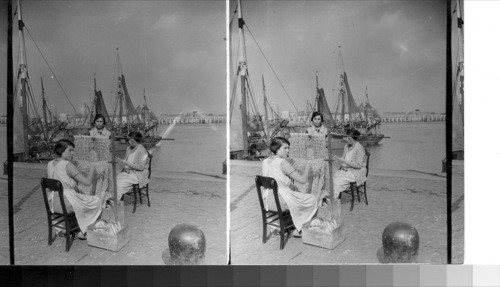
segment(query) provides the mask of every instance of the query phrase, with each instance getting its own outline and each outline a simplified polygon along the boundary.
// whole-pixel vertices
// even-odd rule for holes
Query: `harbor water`
[[[180,125],[172,126],[170,133],[165,137],[175,139],[173,140],[162,140],[161,147],[154,156],[152,170],[159,171],[191,172],[215,175],[222,175],[222,163],[226,158],[226,123],[220,123],[218,124]],[[162,136],[170,125],[159,126],[158,134]]]
[[[415,170],[434,173],[441,172],[442,161],[446,156],[446,145],[445,122],[409,122],[407,123],[383,123],[380,130],[381,133],[391,138],[385,138],[377,145],[366,148],[371,152],[370,163],[370,168],[402,170]]]
[[[175,125],[167,136],[169,138],[173,138],[174,140],[162,141],[161,147],[154,155],[152,166],[152,171],[162,171],[193,172],[214,175],[218,175],[222,174],[222,164],[226,157],[226,123],[219,124],[181,125]],[[6,139],[7,129],[3,124],[0,128],[0,137],[5,143],[3,146],[6,147]],[[0,163],[3,163],[7,158],[7,151],[4,147],[0,152]],[[158,134],[162,135],[169,126],[163,125],[158,128]]]
[[[371,152],[370,168],[402,170],[415,170],[427,172],[441,172],[441,161],[446,157],[446,149],[445,122],[412,122],[407,123],[383,123],[380,132],[391,138],[384,138],[378,145],[367,148]],[[167,137],[176,139],[172,141],[162,141],[161,147],[155,155],[153,162],[153,171],[168,171],[193,172],[211,174],[220,174],[222,170],[222,163],[226,158],[226,124],[178,125],[173,127]],[[0,137],[6,142],[6,125],[1,125],[0,130]],[[0,162],[4,162],[7,158],[6,148],[0,150]],[[161,136],[169,126],[159,126],[158,132]]]

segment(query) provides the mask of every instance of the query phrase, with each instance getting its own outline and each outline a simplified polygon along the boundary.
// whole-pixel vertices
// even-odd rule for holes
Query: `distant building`
[[[175,124],[198,124],[219,123],[226,123],[226,115],[224,114],[220,115],[210,114],[205,115],[200,113],[195,109],[192,113],[172,114],[164,114],[160,115],[159,123],[164,125]]]
[[[420,111],[420,109],[415,109],[414,111],[402,112],[386,112],[381,115],[382,122],[424,122],[445,121],[446,119],[446,113],[440,113]]]

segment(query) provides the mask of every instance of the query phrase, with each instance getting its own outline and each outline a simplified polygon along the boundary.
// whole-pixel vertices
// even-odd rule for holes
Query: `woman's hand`
[[[321,206],[328,205],[331,201],[330,197],[331,196],[327,195],[323,197],[321,201]]]
[[[335,155],[333,155],[333,160],[336,161],[343,163],[345,163],[345,160],[342,158]]]
[[[126,166],[127,165],[127,161],[124,160],[124,159],[117,157],[115,157],[115,162],[122,164]]]
[[[308,178],[310,177],[312,169],[312,166],[309,164],[308,163],[305,169],[305,174],[307,177]]]
[[[292,158],[289,157],[284,160],[286,160],[293,166],[295,164],[295,160]]]

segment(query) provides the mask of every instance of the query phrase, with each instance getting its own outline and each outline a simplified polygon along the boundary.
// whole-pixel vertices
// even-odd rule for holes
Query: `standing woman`
[[[289,210],[296,229],[292,235],[296,237],[301,237],[302,225],[312,219],[317,211],[317,204],[316,197],[311,194],[294,191],[291,188],[292,180],[302,183],[307,183],[309,175],[311,171],[311,166],[307,165],[304,173],[300,174],[286,159],[289,154],[289,141],[282,137],[275,137],[270,144],[270,151],[274,154],[262,162],[262,170],[263,176],[274,178],[278,185],[279,200],[283,210]],[[269,190],[266,190],[263,195],[266,210],[277,210],[273,195],[268,196]]]
[[[322,113],[321,113],[317,111],[312,113],[312,115],[308,121],[308,122],[312,123],[310,127],[306,130],[306,133],[311,134],[322,134],[326,136],[328,132],[327,128],[323,125],[324,119]]]
[[[146,162],[148,157],[148,152],[140,143],[142,139],[142,134],[137,131],[131,131],[128,136],[129,147],[127,147],[125,159],[117,158],[117,161],[123,165],[123,169],[117,176],[117,199],[122,200],[122,195],[129,191],[133,184],[137,184],[147,177],[148,170],[146,166]]]
[[[334,188],[334,198],[338,198],[339,194],[350,186],[350,182],[355,182],[359,185],[366,181],[366,156],[365,150],[358,140],[360,132],[354,129],[347,131],[347,136],[343,140],[348,142],[344,147],[343,157],[333,156],[333,160],[341,164],[341,168],[335,173],[333,178]]]
[[[99,217],[101,213],[101,202],[98,196],[87,195],[79,192],[77,182],[84,185],[89,186],[94,183],[95,175],[95,168],[91,166],[89,174],[85,175],[71,162],[74,151],[74,144],[66,138],[58,141],[55,147],[55,153],[59,156],[47,164],[47,172],[48,178],[59,180],[62,183],[64,191],[64,200],[68,212],[75,212],[76,218],[81,231],[77,236],[80,239],[86,239],[86,234],[88,226],[95,222]],[[49,191],[48,197],[52,212],[62,212],[60,200],[54,197],[54,191]]]
[[[90,130],[90,136],[97,137],[104,137],[108,138],[111,136],[111,132],[105,127],[106,123],[106,121],[103,115],[101,114],[97,114],[94,119],[93,123],[94,127]]]

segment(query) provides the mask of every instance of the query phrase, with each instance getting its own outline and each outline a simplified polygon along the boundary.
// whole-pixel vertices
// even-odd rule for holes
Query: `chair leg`
[[[149,192],[149,184],[147,184],[146,187],[146,195],[148,203],[148,207],[150,207],[150,203]]]
[[[355,198],[354,193],[354,185],[352,184],[350,185],[351,193],[351,206],[350,211],[352,211],[353,210]]]
[[[134,201],[133,213],[135,213],[136,209],[137,201],[137,193],[138,185],[133,185],[133,189]]]
[[[142,205],[143,201],[142,203],[142,188],[139,187],[138,190],[139,195],[138,193],[138,195],[140,204]]]
[[[368,205],[368,202],[366,188],[366,181],[363,186],[364,190],[365,200],[366,205]]]
[[[47,217],[49,218],[48,221],[48,245],[50,246],[52,243],[52,228],[53,230],[52,223],[52,219],[51,217]]]
[[[263,211],[262,213],[263,223],[263,243],[266,243],[267,241],[267,222],[266,215]]]
[[[360,187],[356,185],[356,189],[358,198],[358,202],[360,202],[360,190],[359,189]]]
[[[66,228],[65,232],[66,234],[65,233],[66,241],[66,252],[68,252],[70,248],[70,232],[69,228]]]
[[[281,217],[280,220],[280,250],[284,249],[284,237],[285,233],[284,224],[285,224],[283,219]]]

